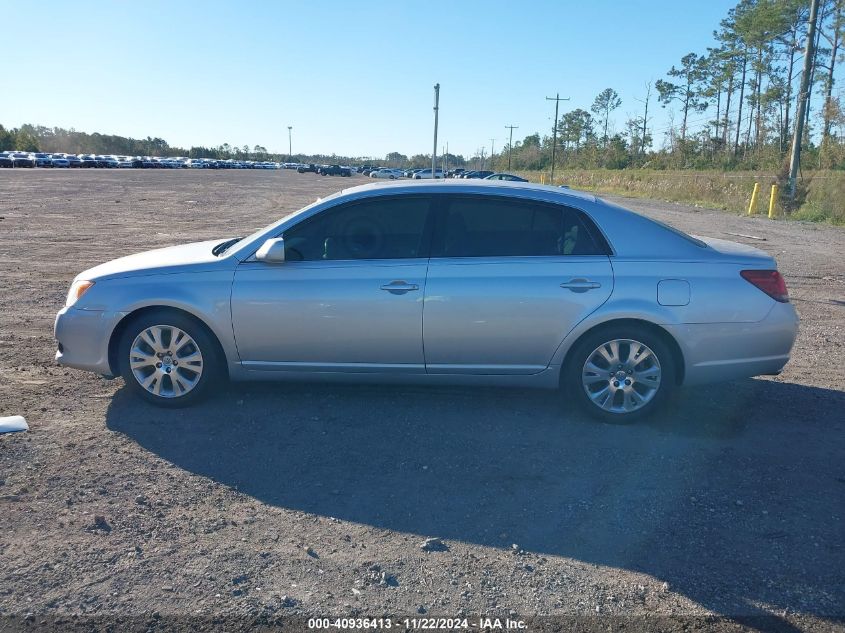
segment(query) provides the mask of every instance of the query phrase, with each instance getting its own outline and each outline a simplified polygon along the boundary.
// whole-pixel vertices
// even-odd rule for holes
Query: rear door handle
[[[602,287],[599,282],[594,281],[583,278],[573,278],[567,282],[561,283],[559,287],[578,293],[582,293],[592,289],[596,289]]]
[[[410,291],[414,291],[419,290],[419,286],[416,284],[410,284],[403,280],[397,280],[381,286],[380,289],[390,292],[392,294],[404,294]]]

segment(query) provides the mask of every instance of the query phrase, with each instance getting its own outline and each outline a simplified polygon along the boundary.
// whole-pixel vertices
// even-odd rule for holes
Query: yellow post
[[[776,204],[778,196],[778,184],[773,184],[771,188],[771,192],[768,213],[768,219],[774,219],[775,217]]]
[[[758,196],[760,186],[758,182],[755,182],[753,190],[751,199],[748,210],[748,215],[753,215],[756,211]]]
[[[540,176],[540,184],[545,184],[545,176],[546,175],[542,174]]]

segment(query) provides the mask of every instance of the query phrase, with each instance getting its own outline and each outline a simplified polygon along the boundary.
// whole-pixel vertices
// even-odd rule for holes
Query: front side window
[[[606,254],[593,238],[578,211],[559,205],[479,196],[451,198],[443,212],[437,252],[442,257],[490,257],[596,255]]]
[[[430,204],[430,198],[405,196],[359,202],[324,211],[300,223],[284,232],[286,259],[293,261],[306,261],[415,258],[428,256],[427,222]]]

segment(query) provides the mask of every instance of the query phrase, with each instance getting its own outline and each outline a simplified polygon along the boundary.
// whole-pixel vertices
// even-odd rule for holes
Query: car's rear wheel
[[[676,369],[672,353],[663,338],[646,328],[613,326],[590,333],[575,345],[564,379],[570,395],[591,415],[607,422],[623,424],[630,423],[654,412],[667,400],[676,383]]]
[[[206,397],[221,375],[222,363],[216,343],[211,334],[194,320],[181,313],[163,310],[145,314],[134,320],[124,329],[119,346],[120,372],[129,388],[146,400],[160,406],[169,407],[179,407],[192,404]]]

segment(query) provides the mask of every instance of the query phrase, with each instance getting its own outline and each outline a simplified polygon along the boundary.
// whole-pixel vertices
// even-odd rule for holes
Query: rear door
[[[576,210],[560,205],[489,195],[445,195],[439,208],[426,285],[423,330],[427,373],[530,374],[545,370],[568,331],[607,300],[613,288],[613,275],[606,244],[588,218]]]

